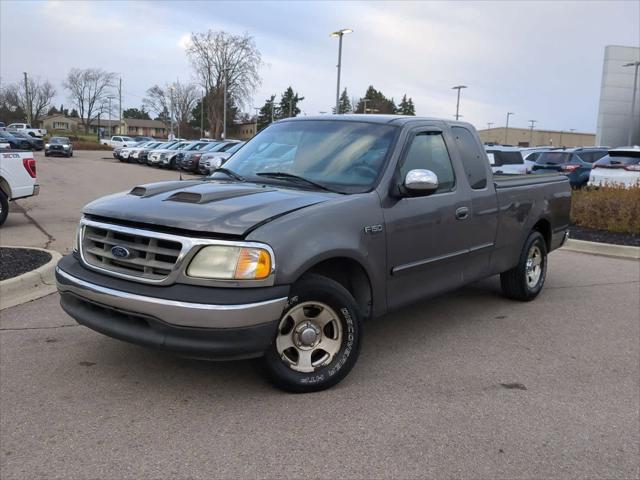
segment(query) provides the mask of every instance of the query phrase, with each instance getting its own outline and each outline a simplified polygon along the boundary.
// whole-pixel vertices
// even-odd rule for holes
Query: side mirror
[[[424,169],[414,169],[407,172],[402,188],[406,194],[415,196],[428,195],[436,191],[439,185],[437,176],[433,171]]]

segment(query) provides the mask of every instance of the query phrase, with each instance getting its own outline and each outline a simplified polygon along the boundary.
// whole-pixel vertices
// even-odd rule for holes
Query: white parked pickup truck
[[[36,162],[32,152],[17,150],[2,150],[0,153],[0,226],[4,223],[8,215],[9,201],[36,195],[40,192],[36,177]]]
[[[34,137],[43,138],[47,133],[47,129],[40,129],[32,128],[31,124],[23,123],[12,123],[6,127],[8,131],[18,131],[26,133]]]
[[[115,149],[116,148],[123,148],[130,147],[138,143],[134,138],[127,136],[112,136],[111,139],[101,139],[100,142],[101,144],[110,146]]]

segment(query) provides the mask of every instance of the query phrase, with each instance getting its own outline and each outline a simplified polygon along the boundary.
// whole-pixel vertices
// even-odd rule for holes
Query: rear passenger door
[[[459,188],[466,191],[466,195],[470,198],[468,217],[464,220],[465,226],[465,235],[468,240],[469,252],[464,270],[465,282],[473,281],[487,275],[496,235],[498,218],[497,198],[486,155],[479,140],[468,128],[461,126],[454,126],[451,130],[457,147],[456,152],[462,165],[466,178],[460,182]]]

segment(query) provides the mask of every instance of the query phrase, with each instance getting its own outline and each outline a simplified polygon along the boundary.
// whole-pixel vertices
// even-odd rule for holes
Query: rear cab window
[[[482,189],[486,187],[487,183],[487,171],[485,155],[472,133],[467,129],[463,127],[452,127],[452,133],[454,134],[466,176],[472,189]]]

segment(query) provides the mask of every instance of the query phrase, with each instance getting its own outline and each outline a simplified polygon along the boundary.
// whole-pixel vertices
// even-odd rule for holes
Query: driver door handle
[[[467,207],[461,207],[456,210],[455,215],[456,215],[456,219],[461,220],[466,220],[469,216],[469,208]]]

